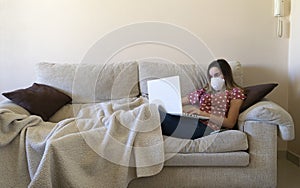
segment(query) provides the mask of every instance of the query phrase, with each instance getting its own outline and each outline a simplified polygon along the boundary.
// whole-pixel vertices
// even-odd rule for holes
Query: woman
[[[160,110],[160,115],[163,120],[161,124],[163,135],[189,139],[195,139],[212,133],[221,129],[232,129],[236,124],[239,114],[239,110],[243,102],[246,97],[242,88],[238,86],[233,79],[232,71],[230,66],[226,60],[222,59],[219,59],[212,62],[209,66],[207,71],[207,75],[209,82],[205,87],[194,92],[182,98],[183,105],[191,104],[193,105],[197,104],[197,107],[194,106],[185,111],[187,113],[201,115],[209,118],[209,120],[205,120],[173,115],[168,114]]]

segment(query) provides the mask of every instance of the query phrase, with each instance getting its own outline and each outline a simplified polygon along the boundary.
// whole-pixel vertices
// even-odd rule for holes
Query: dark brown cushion
[[[63,106],[68,103],[72,100],[69,96],[63,93],[52,87],[46,85],[34,83],[33,85],[29,87],[24,89],[20,89],[10,92],[2,93],[2,96],[3,95],[15,103],[21,106],[30,112],[31,114],[40,116],[45,121],[46,121],[57,111]]]
[[[258,102],[262,99],[274,89],[278,84],[276,83],[269,83],[267,84],[262,84],[250,86],[244,88],[247,97],[244,101],[240,109],[240,112],[242,112],[251,106]]]

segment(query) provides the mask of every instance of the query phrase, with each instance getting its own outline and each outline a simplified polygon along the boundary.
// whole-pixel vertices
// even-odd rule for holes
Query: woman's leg
[[[175,115],[172,115],[160,110],[161,126],[163,135],[187,139],[194,139],[202,137],[209,134],[209,133],[213,131],[209,127],[198,120],[199,119]]]

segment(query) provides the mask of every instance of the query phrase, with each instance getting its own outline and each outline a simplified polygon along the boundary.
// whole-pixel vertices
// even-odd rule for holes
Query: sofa
[[[292,118],[287,111],[274,102],[267,100],[266,95],[274,89],[277,84],[261,84],[245,87],[247,98],[244,103],[235,129],[217,133],[193,140],[161,135],[159,114],[156,105],[148,103],[147,80],[170,76],[179,75],[180,79],[182,96],[204,86],[207,81],[205,67],[197,64],[162,62],[158,61],[130,61],[105,64],[76,64],[38,63],[36,67],[36,81],[31,87],[2,93],[9,99],[1,102],[0,107],[0,168],[3,173],[0,178],[1,187],[189,187],[277,187],[277,136],[287,141],[294,139],[294,126]],[[235,60],[230,63],[233,72],[234,78],[238,84],[243,85],[243,72],[241,64]]]

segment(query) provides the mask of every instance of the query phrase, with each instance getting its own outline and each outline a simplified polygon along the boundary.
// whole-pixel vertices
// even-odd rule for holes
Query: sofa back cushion
[[[180,79],[181,93],[182,96],[187,94],[195,90],[195,89],[203,87],[207,82],[205,74],[206,74],[202,67],[196,64],[177,64],[168,62],[140,61],[139,64],[139,79],[141,94],[146,96],[148,93],[147,85],[147,81],[149,80],[167,77],[172,76],[179,75]]]
[[[72,103],[91,103],[130,97],[135,97],[139,95],[138,80],[138,71],[137,62],[131,61],[133,62],[122,62],[111,64],[67,64],[45,63],[41,63],[37,64],[36,69],[37,83],[39,83],[51,86],[59,90],[72,97]]]
[[[233,76],[233,77],[235,81],[238,85],[243,86],[243,72],[241,64],[239,61],[228,61],[229,64],[232,70]]]
[[[184,96],[191,92],[195,91],[197,89],[204,87],[207,82],[206,73],[206,69],[208,68],[203,65],[187,63],[173,63],[165,61],[139,61],[139,81],[141,93],[142,95],[147,96],[148,92],[147,87],[147,81],[149,80],[178,75],[180,76],[181,95]],[[236,61],[230,61],[229,63],[232,69],[234,79],[238,84],[242,86],[242,71],[241,64]]]

